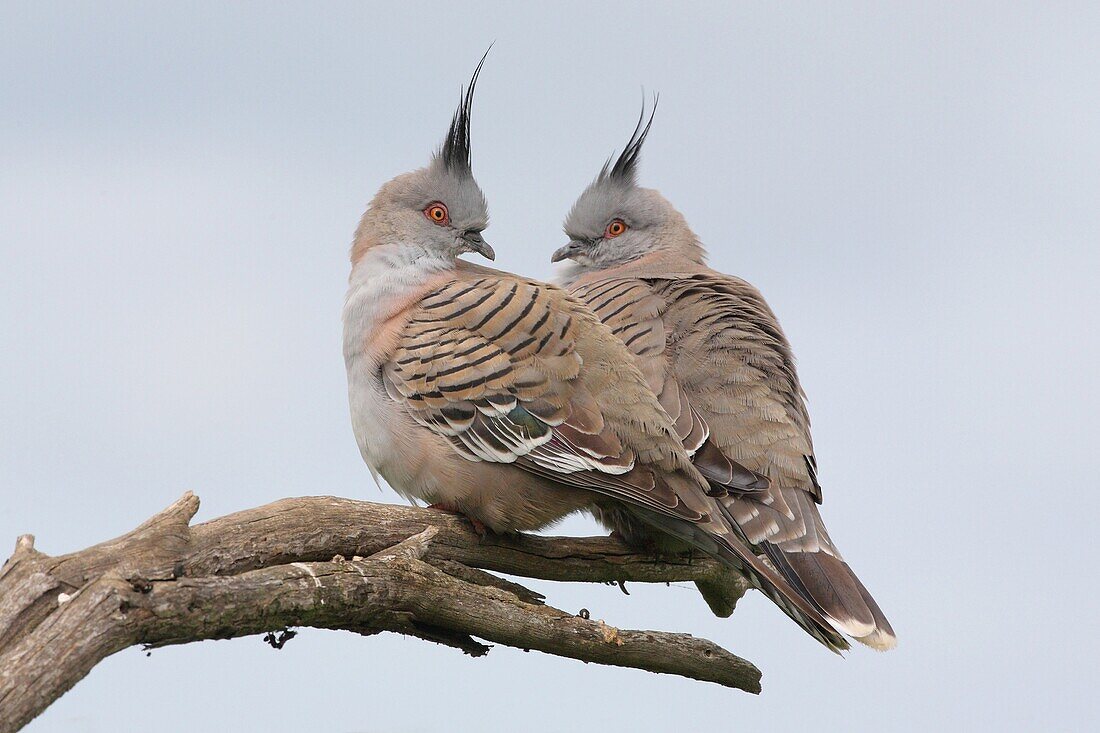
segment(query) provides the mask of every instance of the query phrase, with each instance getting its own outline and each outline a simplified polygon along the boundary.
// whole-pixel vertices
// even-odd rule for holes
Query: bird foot
[[[444,503],[439,502],[430,504],[427,508],[454,514],[463,517],[469,521],[478,537],[483,539],[489,534],[489,530],[484,523],[477,519],[469,516],[460,510]]]

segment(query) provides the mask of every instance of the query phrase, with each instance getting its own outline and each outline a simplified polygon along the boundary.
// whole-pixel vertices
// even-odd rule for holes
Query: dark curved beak
[[[584,250],[586,244],[577,240],[571,240],[569,243],[555,251],[551,257],[551,262],[556,263],[573,257]]]
[[[481,232],[473,230],[468,230],[463,233],[461,237],[468,247],[470,251],[478,253],[491,261],[495,261],[495,252],[491,246],[483,239]]]

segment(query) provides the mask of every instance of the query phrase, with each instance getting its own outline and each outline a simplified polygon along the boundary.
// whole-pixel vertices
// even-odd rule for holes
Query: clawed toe
[[[478,519],[469,516],[457,508],[441,502],[437,502],[428,505],[427,508],[454,514],[462,517],[468,520],[471,524],[474,531],[481,539],[485,539],[490,532],[486,525]]]

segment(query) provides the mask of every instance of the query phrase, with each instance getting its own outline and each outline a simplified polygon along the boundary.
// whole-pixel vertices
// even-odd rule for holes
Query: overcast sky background
[[[684,631],[710,638],[755,662],[765,673],[760,698],[702,683],[497,648],[481,661],[416,640],[308,630],[277,653],[254,637],[110,657],[27,729],[36,732],[248,730],[383,733],[442,730],[726,730],[1079,730],[1097,725],[1096,518],[1100,509],[1096,456],[1100,247],[1100,13],[1094,3],[917,3],[902,7],[836,4],[560,5],[533,10],[506,4],[331,4],[274,9],[246,3],[173,5],[4,3],[0,10],[0,529],[5,557],[21,532],[35,532],[39,549],[57,555],[124,533],[190,488],[202,497],[199,521],[292,495],[333,494],[396,503],[396,494],[375,489],[355,446],[348,419],[340,321],[351,235],[364,206],[384,180],[426,163],[482,50],[497,41],[482,75],[473,121],[474,169],[494,215],[487,235],[503,268],[548,279],[567,207],[634,126],[643,87],[661,92],[661,105],[642,159],[641,182],[660,189],[684,212],[718,267],[761,286],[794,344],[813,417],[828,523],[833,536],[895,624],[901,645],[888,655],[857,648],[843,661],[821,649],[757,593],[729,619],[714,619],[691,586],[614,588],[532,583],[563,609],[587,608],[616,626]],[[594,526],[578,518],[560,530],[584,534]]]

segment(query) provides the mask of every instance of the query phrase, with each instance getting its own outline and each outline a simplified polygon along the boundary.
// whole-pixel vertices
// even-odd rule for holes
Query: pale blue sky
[[[719,267],[761,286],[793,341],[810,402],[831,534],[895,623],[901,646],[885,656],[858,648],[843,661],[819,648],[757,593],[730,620],[713,619],[693,589],[534,584],[563,609],[586,607],[617,626],[685,631],[711,638],[757,663],[765,674],[760,698],[701,683],[497,648],[482,661],[419,641],[306,630],[278,654],[255,638],[115,655],[28,728],[36,733],[139,729],[389,732],[445,730],[632,731],[678,727],[756,730],[1079,730],[1096,725],[1096,529],[1100,230],[1100,11],[1086,3],[692,5],[346,4],[81,4],[3,3],[0,22],[0,542],[33,531],[43,552],[63,553],[124,532],[190,488],[202,496],[201,520],[290,495],[326,493],[397,502],[374,488],[351,438],[339,338],[350,233],[380,183],[426,162],[481,51],[497,41],[482,76],[473,122],[474,169],[493,210],[488,236],[502,267],[546,278],[567,207],[633,127],[643,87],[661,92],[661,107],[642,159],[641,182],[661,189],[686,215]]]

